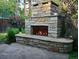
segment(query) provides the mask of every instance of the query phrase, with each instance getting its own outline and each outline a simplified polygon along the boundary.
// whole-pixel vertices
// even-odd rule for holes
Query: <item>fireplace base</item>
[[[54,38],[42,36],[31,35],[21,34],[17,34],[16,37],[16,42],[22,44],[33,46],[46,49],[51,51],[56,52],[67,53],[72,51],[72,46],[73,40],[62,38]]]

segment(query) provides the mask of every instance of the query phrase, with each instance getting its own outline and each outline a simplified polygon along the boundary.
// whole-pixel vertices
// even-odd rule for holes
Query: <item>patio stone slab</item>
[[[42,49],[28,46],[21,45],[21,44],[14,43],[10,45],[4,44],[0,45],[0,49],[3,48],[6,48],[4,49],[2,50],[4,51],[0,51],[0,59],[68,59],[68,54],[64,54],[52,52]],[[6,46],[7,47],[5,47],[5,46]]]

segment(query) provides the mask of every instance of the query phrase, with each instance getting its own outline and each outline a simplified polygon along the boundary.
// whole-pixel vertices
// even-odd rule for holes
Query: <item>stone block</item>
[[[30,40],[31,39],[24,39],[24,43],[27,44],[29,44]]]
[[[16,37],[16,41],[21,40],[22,40],[24,39],[20,37]]]
[[[49,47],[47,45],[39,44],[38,47],[48,49]]]
[[[63,48],[59,48],[59,52],[61,52],[61,53],[65,52]]]
[[[65,48],[66,48],[70,47],[67,45],[62,46]]]
[[[21,44],[25,44],[23,40],[17,40],[16,42]]]
[[[55,47],[53,46],[56,44],[52,43],[47,44],[51,47]]]
[[[57,48],[51,47],[53,48],[48,49],[54,52],[59,52],[59,49]]]
[[[55,47],[59,47],[57,48],[62,47],[62,45],[58,43],[57,42]]]
[[[49,46],[47,42],[41,41],[39,44],[46,46]]]
[[[58,35],[54,33],[49,33],[48,36],[51,37],[55,38],[59,36]]]
[[[33,42],[35,43],[39,43],[41,41],[37,40],[34,39]]]

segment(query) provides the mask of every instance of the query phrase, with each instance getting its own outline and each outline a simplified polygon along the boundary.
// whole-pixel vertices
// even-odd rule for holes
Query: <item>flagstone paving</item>
[[[10,45],[5,44],[1,44],[0,47],[0,59],[68,59],[68,54],[64,54],[58,53],[53,52],[42,49],[29,46],[22,45],[20,44],[14,43]]]

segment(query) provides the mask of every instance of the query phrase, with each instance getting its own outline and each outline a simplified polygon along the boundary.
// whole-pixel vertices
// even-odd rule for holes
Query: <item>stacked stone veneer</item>
[[[39,37],[36,36],[36,37],[31,36],[31,37],[27,35],[17,35],[16,38],[17,43],[23,44],[26,45],[30,45],[36,47],[42,48],[45,49],[56,52],[67,53],[72,51],[72,44],[73,40],[67,40],[62,38],[59,40],[55,38],[52,38],[52,41],[51,38],[46,38],[45,40],[45,37],[41,37],[43,38]],[[60,41],[61,39],[61,43]]]
[[[41,1],[41,0],[38,2],[37,1],[39,0],[37,0],[35,4],[34,1],[31,6],[32,12],[32,17],[37,16],[50,16],[56,14],[54,13],[58,13],[58,5],[52,1],[47,1],[49,0],[44,1],[44,0]]]
[[[62,19],[60,19],[58,15],[57,15],[53,13],[57,13],[57,7],[59,6],[52,1],[50,0],[37,0],[39,1],[33,0],[32,3],[31,7],[32,13],[31,19],[30,17],[28,20],[27,19],[25,23],[27,23],[25,25],[26,33],[31,34],[32,30],[31,32],[32,28],[32,26],[48,26],[48,36],[51,37],[59,37],[61,32],[62,23]]]
[[[26,33],[31,34],[31,28],[32,30],[31,26],[48,26],[48,36],[51,37],[59,37],[61,33],[61,31],[62,27],[61,29],[63,20],[59,18],[61,17],[59,16],[55,15],[57,16],[51,16],[37,17],[31,17],[28,22],[26,19],[26,26],[25,30],[26,28]]]

